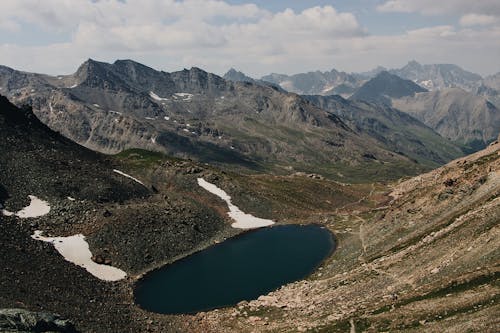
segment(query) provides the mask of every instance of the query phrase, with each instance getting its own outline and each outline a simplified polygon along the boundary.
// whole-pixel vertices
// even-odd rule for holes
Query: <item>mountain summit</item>
[[[402,68],[390,70],[391,73],[412,81],[430,90],[458,87],[468,90],[472,90],[477,87],[482,78],[480,75],[467,71],[456,65],[452,64],[429,64],[423,65],[413,60]]]
[[[353,100],[360,100],[385,104],[390,105],[391,103],[391,98],[398,98],[406,96],[411,96],[419,92],[426,92],[427,90],[413,82],[392,74],[386,71],[382,71],[375,77],[367,82],[356,91],[350,98]]]

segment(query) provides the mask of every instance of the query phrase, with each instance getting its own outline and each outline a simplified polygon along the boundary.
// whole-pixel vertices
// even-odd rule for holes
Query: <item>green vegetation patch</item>
[[[121,161],[136,167],[148,167],[162,162],[168,160],[172,161],[177,159],[169,157],[162,153],[145,150],[143,149],[134,148],[125,150],[113,156]]]

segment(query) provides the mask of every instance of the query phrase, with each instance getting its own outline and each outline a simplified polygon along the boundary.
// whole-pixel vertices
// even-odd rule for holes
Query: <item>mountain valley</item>
[[[159,71],[130,60],[119,60],[111,64],[88,59],[71,75],[53,76],[23,72],[0,65],[0,111],[0,253],[5,271],[0,277],[0,331],[121,332],[439,332],[494,331],[498,324],[500,234],[500,129],[498,109],[486,98],[460,88],[447,87],[429,91],[416,83],[380,69],[372,77],[333,72],[330,79],[350,80],[348,95],[323,95],[321,85],[298,94],[285,91],[278,79],[272,85],[233,71],[223,78],[195,67],[172,73]],[[232,215],[236,206],[241,214],[273,221],[277,225],[315,225],[333,232],[337,249],[306,278],[286,284],[268,294],[225,307],[191,314],[167,315],[146,311],[137,304],[133,294],[138,282],[149,272],[199,253],[231,238],[251,231],[235,227]],[[107,282],[63,256],[57,245],[72,236],[79,236],[87,243],[93,263],[122,270],[127,277]],[[47,210],[35,217],[20,213],[33,206],[33,197],[47,205]],[[219,197],[202,187],[200,179],[223,192]],[[53,241],[42,242],[35,235],[42,235]]]

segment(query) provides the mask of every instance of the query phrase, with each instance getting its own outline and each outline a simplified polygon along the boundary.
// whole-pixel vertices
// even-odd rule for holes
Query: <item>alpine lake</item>
[[[285,284],[305,278],[315,270],[334,250],[336,245],[332,233],[325,228],[317,225],[279,225],[249,231],[186,257],[145,274],[135,285],[135,302],[145,310],[158,313],[171,314],[181,314],[194,313],[234,305],[244,300],[253,300],[274,290]]]

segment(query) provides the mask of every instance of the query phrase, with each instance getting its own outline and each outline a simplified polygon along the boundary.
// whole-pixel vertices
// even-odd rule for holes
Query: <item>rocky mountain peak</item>
[[[187,69],[177,72],[170,73],[170,76],[175,83],[176,87],[182,92],[197,93],[217,94],[226,89],[227,85],[226,81],[222,77],[205,71],[197,67],[193,67],[187,71]]]
[[[152,68],[132,60],[128,59],[124,59],[122,60],[116,60],[113,64],[114,67],[121,68],[126,68],[130,70],[137,71],[145,71],[147,72],[156,71]]]
[[[101,62],[97,61],[90,58],[80,65],[81,66],[77,69],[77,73],[89,73],[103,68],[103,67],[108,64]]]
[[[99,62],[89,58],[87,61],[86,61],[79,67],[74,75],[77,79],[78,82],[83,83],[85,82],[90,85],[97,84],[99,80],[103,78],[108,75],[109,69],[109,64],[103,63],[104,62]]]
[[[223,77],[225,78],[224,79],[237,82],[255,82],[255,80],[248,76],[244,74],[244,73],[233,68],[231,68]]]
[[[412,60],[408,62],[406,66],[402,67],[404,68],[411,69],[421,69],[422,67],[422,65],[416,61],[414,60]]]
[[[452,64],[430,64],[422,65],[412,59],[406,66],[399,69],[392,69],[390,72],[401,77],[415,82],[422,86],[431,90],[455,87],[461,87],[469,91],[473,90],[479,83],[482,79],[480,75],[467,71],[456,65]]]

